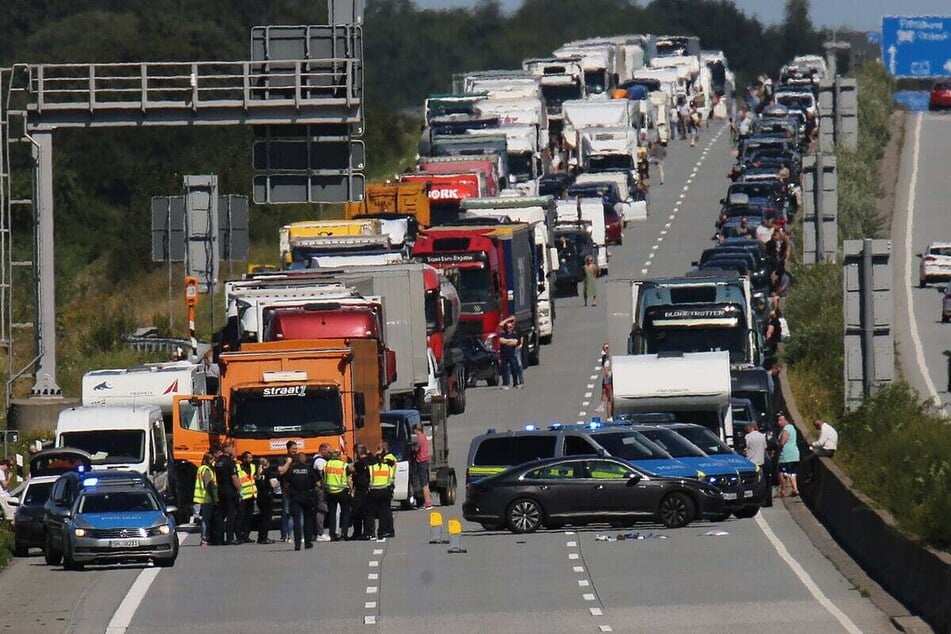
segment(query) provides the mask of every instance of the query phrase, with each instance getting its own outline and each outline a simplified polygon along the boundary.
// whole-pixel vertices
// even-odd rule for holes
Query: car
[[[606,244],[619,245],[623,245],[623,236],[624,222],[622,217],[611,207],[605,204],[604,211],[604,217],[606,232],[606,236],[605,240]]]
[[[467,380],[469,386],[475,386],[478,380],[485,380],[488,386],[494,386],[498,385],[500,374],[500,365],[498,355],[490,345],[479,338],[471,335],[457,335],[452,341],[451,346],[460,348],[463,353]]]
[[[107,483],[101,487],[92,476],[80,492],[62,526],[62,551],[63,567],[68,570],[82,570],[86,564],[151,561],[158,567],[172,567],[177,559],[179,547],[174,516],[177,509],[171,505],[167,507],[153,487],[147,486],[145,482],[126,484]]]
[[[54,484],[48,500],[44,503],[43,518],[43,543],[44,555],[48,565],[58,565],[63,557],[65,526],[72,516],[74,505],[82,490],[90,486],[97,486],[101,489],[110,486],[123,486],[140,485],[151,490],[160,499],[159,493],[145,475],[133,470],[122,469],[68,472],[58,477]]]
[[[71,471],[84,472],[90,470],[92,459],[89,454],[80,450],[68,448],[56,448],[39,451],[30,457],[30,478],[11,492],[10,504],[15,510],[13,519],[14,537],[14,555],[19,557],[28,556],[30,548],[42,548],[44,544],[44,526],[43,521],[44,507],[48,499],[54,483],[62,474]]]
[[[943,323],[948,323],[951,319],[951,283],[945,289],[943,294],[941,322]]]
[[[934,84],[930,93],[929,102],[929,110],[935,111],[942,109],[951,108],[951,81],[941,81]]]
[[[951,280],[951,242],[934,242],[928,246],[926,250],[920,256],[921,260],[919,268],[919,287],[923,288],[931,281],[946,281]]]
[[[699,518],[720,516],[723,511],[722,493],[715,487],[695,480],[651,475],[622,460],[602,455],[590,455],[547,459],[526,463],[468,486],[463,511],[466,520],[480,523],[487,530],[497,530],[506,527],[513,533],[531,533],[542,527],[555,528],[568,524],[582,525],[592,522],[609,522],[613,525],[630,525],[637,521],[657,521],[669,528],[680,528]]]

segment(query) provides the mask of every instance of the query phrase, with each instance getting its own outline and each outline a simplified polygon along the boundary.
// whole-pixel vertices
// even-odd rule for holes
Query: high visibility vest
[[[383,457],[384,463],[391,461],[393,466],[387,465],[390,470],[390,479],[389,484],[392,485],[395,483],[396,473],[396,467],[398,460],[392,453],[388,453]]]
[[[325,486],[328,493],[334,494],[342,492],[348,488],[346,469],[347,463],[338,459],[330,459],[326,464],[324,468],[325,480]]]
[[[243,465],[238,465],[238,473],[241,486],[240,489],[240,496],[242,500],[252,499],[255,497],[256,487],[254,479],[256,472],[257,465],[252,463],[250,466],[250,473],[246,472]]]
[[[203,477],[205,473],[210,473],[212,482],[216,485],[216,477],[214,471],[210,466],[203,464],[198,469],[194,488],[193,499],[193,503],[198,504],[208,504],[213,502],[212,491],[206,489]]]
[[[371,478],[370,489],[384,489],[388,487],[390,483],[391,471],[389,465],[383,462],[377,462],[372,465],[371,470]]]

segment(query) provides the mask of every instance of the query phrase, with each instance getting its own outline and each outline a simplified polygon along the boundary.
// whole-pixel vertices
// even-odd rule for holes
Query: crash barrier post
[[[462,529],[461,523],[456,519],[450,519],[448,523],[449,541],[449,549],[446,551],[451,554],[466,553],[468,552],[462,545],[461,539]]]

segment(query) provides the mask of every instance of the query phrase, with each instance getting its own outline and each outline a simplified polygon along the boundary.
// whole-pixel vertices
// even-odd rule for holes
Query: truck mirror
[[[452,303],[449,299],[443,298],[442,301],[442,306],[443,322],[444,328],[448,328],[452,326],[455,322],[452,307]]]
[[[150,467],[151,471],[156,472],[165,471],[167,468],[167,460],[164,458],[160,459],[153,461]]]
[[[546,287],[544,283],[539,283],[537,286],[537,292],[540,293],[544,292],[546,289]]]
[[[353,395],[353,404],[354,414],[357,419],[365,417],[366,412],[365,399],[365,395],[361,392],[355,392]],[[358,422],[358,428],[363,427]]]
[[[224,399],[220,396],[218,396],[212,401],[211,405],[210,420],[209,419],[211,433],[225,433]]]
[[[365,416],[360,415],[356,417],[355,422],[355,428],[358,429],[362,429],[364,428],[366,423]]]

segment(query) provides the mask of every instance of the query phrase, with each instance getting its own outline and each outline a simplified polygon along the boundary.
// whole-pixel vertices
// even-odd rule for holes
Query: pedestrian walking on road
[[[748,459],[759,467],[767,484],[767,489],[768,495],[765,496],[762,506],[767,507],[772,507],[772,471],[769,458],[767,451],[767,438],[759,429],[756,421],[752,421],[746,426],[745,443],[746,446],[744,451],[745,455]]]
[[[584,300],[584,306],[588,306],[590,300],[592,306],[596,306],[597,300],[597,291],[596,282],[599,269],[592,256],[587,256],[585,262],[584,269],[584,280],[583,284]]]
[[[800,456],[797,440],[797,432],[795,428],[786,418],[783,413],[779,413],[777,419],[780,429],[780,435],[778,443],[779,453],[778,463],[781,476],[780,489],[780,497],[786,497],[787,485],[790,489],[790,497],[797,497],[799,493],[797,482]]]
[[[205,453],[196,475],[193,497],[193,501],[196,506],[196,515],[200,518],[201,532],[201,546],[207,546],[211,541],[211,533],[214,507],[218,499],[218,494],[215,473],[213,468],[214,458],[211,453]]]
[[[414,461],[413,466],[415,479],[422,493],[421,497],[424,509],[429,510],[433,508],[429,483],[430,483],[430,448],[429,441],[424,432],[422,424],[418,422],[412,427],[416,438],[414,453]],[[420,499],[418,495],[416,499]]]
[[[601,375],[601,385],[602,383],[601,397],[607,421],[613,422],[613,373],[610,362],[602,368]]]
[[[657,172],[659,179],[659,183],[663,186],[665,177],[664,168],[664,163],[667,157],[667,148],[665,143],[658,141],[650,145],[649,154],[649,162],[657,168]]]
[[[222,454],[216,461],[215,466],[216,478],[219,491],[219,501],[221,512],[221,544],[236,545],[241,544],[238,522],[241,483],[235,461],[235,450],[232,443],[225,443],[222,447]]]
[[[331,456],[324,468],[324,484],[327,496],[328,512],[327,518],[331,534],[331,539],[335,541],[347,539],[350,523],[351,501],[350,485],[351,465],[342,459],[342,455],[339,449],[332,449]]]
[[[276,469],[271,466],[269,460],[265,457],[261,457],[257,465],[257,469],[254,479],[257,493],[256,498],[258,510],[257,523],[257,544],[270,544],[274,543],[269,537],[269,527],[272,520],[273,510],[273,498]]]
[[[290,511],[295,520],[301,517],[302,521],[295,521],[293,530],[294,536],[294,551],[300,550],[302,539],[306,548],[313,548],[312,538],[314,531],[313,521],[314,515],[314,495],[317,485],[317,476],[311,465],[303,454],[298,454],[294,462],[287,472],[283,489],[290,500]]]

